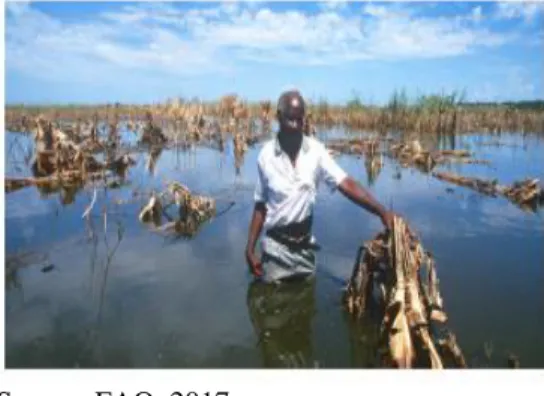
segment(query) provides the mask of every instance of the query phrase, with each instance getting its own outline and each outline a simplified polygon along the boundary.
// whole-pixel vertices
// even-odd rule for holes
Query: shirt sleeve
[[[319,164],[321,178],[330,188],[333,192],[338,186],[347,176],[347,174],[337,163],[332,157],[324,146],[321,149]]]
[[[264,176],[260,162],[257,162],[257,169],[258,173],[255,190],[254,193],[254,201],[257,202],[266,202],[267,198],[267,191],[266,184]]]

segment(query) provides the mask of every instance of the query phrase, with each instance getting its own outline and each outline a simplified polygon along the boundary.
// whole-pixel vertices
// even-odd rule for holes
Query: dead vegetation
[[[134,162],[130,155],[121,153],[121,131],[123,125],[138,136],[138,143],[149,148],[148,171],[153,173],[162,149],[170,145],[188,147],[198,144],[207,144],[223,152],[228,136],[232,139],[236,170],[239,174],[247,148],[270,136],[273,108],[271,101],[262,101],[255,107],[233,94],[221,98],[218,104],[188,103],[179,101],[149,106],[109,106],[101,108],[52,110],[36,115],[26,109],[6,110],[7,130],[34,133],[35,151],[31,168],[35,177],[5,177],[5,191],[10,192],[33,185],[42,191],[61,191],[67,203],[73,201],[74,195],[90,181],[101,181],[110,186],[123,177]],[[447,320],[439,290],[434,261],[404,222],[396,218],[393,235],[382,233],[361,248],[345,297],[348,310],[357,320],[375,305],[382,313],[381,332],[382,361],[385,366],[404,367],[466,367],[466,362],[453,334],[445,328]],[[327,142],[327,147],[334,152],[366,157],[364,163],[370,185],[376,180],[383,166],[383,154],[389,155],[406,167],[415,167],[429,173],[438,165],[449,163],[488,163],[475,158],[466,150],[429,150],[417,139],[395,141],[385,136],[391,128],[413,131],[415,135],[429,133],[452,134],[479,131],[498,133],[503,130],[543,131],[543,113],[527,111],[488,111],[455,109],[419,110],[366,109],[350,110],[320,105],[310,107],[304,123],[304,134],[316,136],[317,126],[342,125],[376,132],[372,138],[335,140]],[[193,238],[201,226],[216,215],[216,202],[213,198],[195,194],[179,182],[172,182],[160,193],[152,193],[138,215],[139,220],[159,234]],[[470,188],[490,196],[502,195],[522,207],[533,207],[544,201],[544,194],[536,179],[526,180],[502,187],[496,182],[436,172],[432,175],[445,181]],[[104,160],[97,160],[98,154],[104,154]],[[97,198],[95,193],[90,209]]]
[[[397,160],[404,167],[415,167],[424,172],[430,172],[435,166],[443,164],[452,163],[489,164],[489,161],[472,158],[472,154],[466,150],[425,150],[419,140],[410,140],[412,141],[391,144],[389,148],[391,156]]]
[[[40,109],[40,113],[34,114],[32,109],[10,108],[6,110],[6,121],[10,130],[30,131],[34,134],[35,150],[31,167],[34,178],[6,178],[6,192],[34,185],[44,190],[54,190],[61,186],[80,188],[88,180],[96,180],[107,173],[122,175],[135,162],[120,155],[122,125],[138,134],[138,143],[157,155],[163,147],[173,146],[191,148],[198,144],[224,151],[228,137],[232,138],[236,172],[239,173],[248,148],[270,137],[273,106],[268,99],[252,105],[234,93],[221,98],[218,103],[186,102],[178,99],[162,104],[143,106],[109,105],[104,107]],[[376,131],[370,138],[334,140],[327,142],[328,149],[334,154],[340,153],[365,156],[365,166],[369,183],[373,182],[383,167],[382,154],[395,158],[402,167],[413,167],[425,172],[432,172],[436,166],[450,163],[489,164],[486,160],[473,158],[468,150],[437,150],[425,148],[420,139],[427,129],[423,120],[427,117],[437,123],[438,127],[429,129],[453,136],[465,127],[483,128],[487,118],[477,109],[467,110],[445,100],[435,102],[412,108],[398,100],[378,113],[364,106],[344,109],[330,106],[325,103],[309,104],[303,132],[308,135],[316,135],[316,125],[345,124]],[[526,120],[525,116],[538,123],[540,115],[511,109],[498,112],[500,121],[492,129],[504,124],[510,128],[521,122],[526,132],[533,123]],[[502,193],[513,201],[525,203],[537,200],[515,188]],[[393,127],[412,131],[399,142],[387,136],[387,131]],[[148,168],[151,174],[156,163],[156,156],[150,159]],[[480,183],[479,191],[493,190]],[[105,160],[100,161],[96,158],[105,153]]]
[[[463,103],[463,96],[455,92],[449,95],[430,95],[409,99],[405,93],[394,93],[387,104],[383,106],[363,105],[359,99],[349,102],[347,106],[331,106],[324,102],[317,104],[317,116],[320,122],[330,125],[339,124],[355,129],[373,131],[383,133],[392,130],[398,130],[411,133],[431,135],[452,135],[468,133],[474,133],[499,134],[506,131],[516,131],[524,133],[544,133],[544,113],[541,108],[517,108],[512,106],[496,105],[487,105],[473,106]]]
[[[461,176],[443,172],[432,172],[436,166],[455,163],[491,165],[489,161],[480,159],[475,159],[470,151],[462,149],[438,150],[425,149],[420,141],[416,139],[401,142],[397,142],[389,138],[372,137],[361,139],[344,139],[328,141],[325,145],[333,155],[339,153],[359,156],[364,155],[366,172],[369,185],[373,184],[383,165],[381,157],[382,152],[393,158],[403,167],[413,167],[425,173],[431,172],[433,176],[441,180],[472,189],[482,194],[494,197],[501,195],[505,197],[525,211],[536,211],[544,202],[544,193],[538,179],[527,179],[513,183],[511,186],[500,186],[497,180],[486,180]]]
[[[152,230],[163,234],[171,235],[173,234],[189,238],[194,237],[201,225],[216,215],[216,203],[213,198],[192,193],[187,187],[178,182],[171,182],[164,191],[159,194],[153,192],[147,203],[141,210],[139,216],[139,220],[143,223],[153,223]],[[176,208],[174,213],[167,211],[172,207]]]
[[[168,103],[148,106],[123,106],[119,104],[104,107],[41,109],[37,114],[24,108],[6,110],[7,129],[33,135],[32,161],[27,164],[33,176],[5,177],[5,191],[9,193],[27,187],[34,186],[43,194],[60,193],[66,203],[73,202],[76,193],[92,181],[95,188],[102,183],[105,187],[114,188],[125,185],[128,169],[136,163],[131,154],[148,153],[147,169],[152,175],[162,150],[170,148],[192,150],[197,144],[224,152],[228,137],[232,138],[236,172],[240,172],[244,156],[249,147],[269,137],[271,131],[272,105],[270,101],[262,101],[258,107],[252,106],[235,95],[226,95],[217,107],[197,101],[187,102],[175,100]],[[142,222],[157,223],[154,230],[167,234],[194,236],[200,225],[215,214],[215,200],[194,194],[180,184],[171,184],[165,192],[154,194],[139,216]],[[132,144],[124,140],[128,133],[135,137]],[[180,209],[176,214],[171,213],[172,204]],[[256,122],[260,118],[260,127]]]
[[[486,180],[474,177],[466,177],[450,173],[442,172],[434,172],[433,176],[441,180],[472,189],[482,194],[494,197],[501,195],[505,197],[512,202],[524,210],[529,211],[535,211],[538,207],[544,203],[544,190],[539,184],[539,179],[527,179],[515,182],[509,186],[500,185],[497,180]]]
[[[50,190],[81,188],[87,181],[103,179],[106,183],[108,178],[115,177],[123,178],[128,167],[134,165],[134,160],[126,154],[116,154],[115,147],[106,148],[105,144],[101,145],[97,138],[93,133],[94,127],[91,127],[90,134],[84,135],[78,120],[75,126],[61,128],[54,122],[41,115],[35,121],[34,137],[35,149],[30,166],[33,177],[5,177],[5,192],[11,192],[29,186],[36,186],[41,189]],[[107,142],[116,143],[117,137],[116,132],[110,132]],[[95,154],[104,150],[106,161],[100,161],[96,159]]]
[[[370,155],[365,156],[365,160],[364,163],[367,175],[368,184],[373,185],[377,179],[383,167],[383,159],[381,154],[378,154],[370,156]]]
[[[339,139],[331,140],[326,143],[327,148],[336,152],[344,154],[361,155],[365,154],[366,155],[373,156],[379,152],[380,148],[381,139],[375,138],[367,138],[365,139]]]
[[[449,367],[467,367],[464,356],[453,335],[446,327],[447,319],[439,289],[434,260],[429,252],[425,251],[415,235],[401,218],[395,217],[392,233],[383,232],[360,248],[344,297],[344,302],[350,315],[357,321],[374,309],[378,311],[381,323],[379,342],[377,353],[382,366],[400,368],[424,367],[437,369]]]
[[[143,128],[142,134],[140,139],[140,143],[144,144],[153,145],[159,145],[164,144],[167,140],[163,133],[161,128],[154,123],[153,118],[151,112],[147,112],[145,122]]]
[[[365,105],[357,98],[343,105],[331,105],[325,99],[315,103],[307,99],[307,117],[305,121],[305,133],[314,135],[318,124],[325,127],[338,126],[384,134],[389,131],[401,131],[429,135],[452,135],[470,133],[498,134],[508,131],[517,131],[523,133],[544,133],[544,113],[540,107],[528,107],[511,105],[473,105],[465,103],[462,94],[455,92],[449,94],[427,95],[409,99],[405,93],[395,91],[385,106]],[[6,108],[6,125],[10,131],[24,131],[30,129],[38,114],[43,112],[48,119],[90,119],[94,116],[100,120],[108,120],[107,125],[115,125],[117,116],[119,121],[125,121],[133,127],[146,119],[148,112],[161,123],[167,121],[182,125],[206,122],[206,118],[215,118],[228,120],[238,127],[250,119],[259,119],[263,125],[269,125],[273,118],[274,110],[271,100],[263,100],[250,103],[234,93],[229,93],[215,101],[205,102],[197,100],[187,101],[180,98],[171,99],[164,102],[148,105],[124,105],[119,103],[96,106],[72,106],[41,108],[14,106]],[[116,129],[110,128],[113,134]]]

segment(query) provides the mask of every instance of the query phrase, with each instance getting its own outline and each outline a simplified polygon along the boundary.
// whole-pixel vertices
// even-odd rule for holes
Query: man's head
[[[277,116],[280,128],[279,135],[280,143],[283,149],[290,155],[296,155],[301,146],[303,135],[303,130],[305,111],[305,106],[304,99],[298,91],[294,90],[283,92],[278,101],[277,108]]]
[[[277,117],[280,125],[280,129],[290,133],[292,131],[297,132],[302,132],[305,113],[305,103],[301,94],[295,90],[285,91],[280,97],[277,106]]]

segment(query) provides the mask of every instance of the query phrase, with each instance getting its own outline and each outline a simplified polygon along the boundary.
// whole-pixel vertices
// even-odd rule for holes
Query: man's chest
[[[283,155],[275,158],[267,163],[267,165],[264,169],[264,174],[270,198],[276,200],[281,200],[287,197],[302,194],[315,193],[317,187],[318,177],[318,160],[308,155],[298,158],[294,166],[287,156]]]

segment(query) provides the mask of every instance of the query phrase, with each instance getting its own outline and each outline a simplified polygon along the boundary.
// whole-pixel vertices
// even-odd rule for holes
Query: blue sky
[[[333,102],[345,102],[356,92],[365,102],[384,103],[395,89],[405,89],[409,95],[464,89],[469,100],[499,100],[544,99],[544,3],[528,2],[327,2],[252,2],[98,3],[69,2],[47,3],[6,2],[6,103],[83,103],[114,102],[147,103],[177,96],[212,99],[233,91],[250,100],[274,99],[287,87],[298,87],[310,100],[325,97]]]

